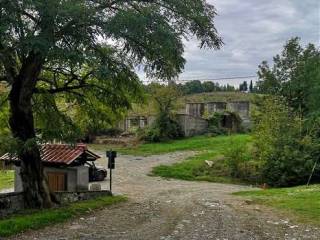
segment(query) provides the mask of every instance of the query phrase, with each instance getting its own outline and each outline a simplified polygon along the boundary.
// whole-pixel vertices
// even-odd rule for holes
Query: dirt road
[[[213,239],[217,240],[284,239],[320,239],[320,229],[313,227],[297,224],[269,209],[259,206],[251,205],[244,199],[233,196],[231,192],[248,189],[248,187],[233,185],[202,182],[191,182],[175,180],[167,180],[156,177],[147,176],[154,165],[175,163],[182,160],[193,153],[176,153],[158,156],[144,157],[121,156],[117,158],[116,170],[114,172],[114,192],[127,195],[130,201],[111,207],[81,218],[73,220],[61,225],[51,226],[39,231],[31,231],[17,236],[11,239],[28,240],[34,239],[43,240],[69,240],[73,239],[90,240],[100,240],[104,239],[117,240],[200,240]],[[103,187],[108,189],[108,182],[103,182]],[[100,165],[105,164],[107,160],[101,159]]]

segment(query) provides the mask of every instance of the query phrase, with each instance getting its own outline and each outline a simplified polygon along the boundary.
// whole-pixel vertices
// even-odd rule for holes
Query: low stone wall
[[[21,192],[16,192],[12,193],[8,193],[0,194],[0,218],[3,218],[11,214],[16,213],[24,209],[25,208],[23,198],[23,193]],[[78,192],[57,192],[56,195],[57,199],[62,203],[60,204],[66,204],[75,202],[80,201],[94,199],[100,197],[106,196],[110,196],[112,195],[110,191],[80,191]]]
[[[106,196],[110,196],[112,195],[110,191],[106,190],[101,190],[103,191],[90,191],[72,192],[57,192],[56,194],[57,200],[63,204],[65,204],[80,201],[94,199],[100,197]]]
[[[17,192],[19,193],[13,192],[15,193],[8,193],[0,194],[0,218],[4,217],[10,214],[12,214],[21,210],[24,209],[23,193],[21,192]]]

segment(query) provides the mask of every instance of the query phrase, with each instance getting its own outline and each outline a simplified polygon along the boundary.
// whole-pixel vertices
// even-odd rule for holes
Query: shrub
[[[178,139],[183,137],[184,135],[180,125],[179,124],[175,119],[168,114],[164,112],[161,112],[157,117],[154,123],[145,133],[144,140],[150,142],[157,142],[166,141],[172,139]]]
[[[114,137],[119,136],[122,132],[123,134],[123,130],[118,128],[109,128],[107,129],[99,130],[97,133],[97,135],[104,135]]]
[[[225,135],[230,132],[234,133],[243,132],[243,129],[241,125],[242,121],[242,120],[238,113],[227,111],[223,112],[216,112],[212,114],[212,115],[208,117],[208,133],[211,133],[215,135]]]
[[[289,186],[307,183],[308,178],[316,161],[319,158],[320,150],[319,140],[310,129],[305,127],[305,121],[299,115],[291,110],[283,99],[272,97],[265,97],[259,102],[260,108],[259,112],[254,114],[254,129],[253,133],[254,145],[256,149],[255,157],[263,166],[262,173],[264,181],[270,185],[275,186]],[[320,169],[316,168],[315,181]]]

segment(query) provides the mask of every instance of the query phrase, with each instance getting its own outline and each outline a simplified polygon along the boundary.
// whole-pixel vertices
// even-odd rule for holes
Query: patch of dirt
[[[53,226],[37,231],[30,231],[12,238],[22,240],[72,240],[76,239],[85,240],[100,240],[104,239],[117,240],[194,240],[201,240],[212,239],[219,240],[282,239],[319,239],[320,229],[315,227],[298,224],[284,217],[265,207],[255,205],[245,199],[231,195],[232,192],[251,189],[249,187],[236,185],[201,182],[194,182],[175,180],[168,180],[157,177],[147,176],[153,167],[162,164],[170,164],[181,161],[187,157],[192,156],[194,152],[184,152],[145,157],[119,156],[116,160],[116,168],[113,173],[114,182],[113,189],[115,193],[128,195],[129,199],[127,203],[119,204],[66,223]],[[109,183],[106,181],[101,183],[103,189],[108,189]],[[104,158],[99,161],[98,165],[106,165],[107,160]],[[99,155],[104,156],[103,151]]]

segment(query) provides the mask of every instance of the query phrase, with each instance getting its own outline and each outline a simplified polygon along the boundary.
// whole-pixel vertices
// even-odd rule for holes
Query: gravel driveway
[[[126,194],[129,198],[128,202],[119,204],[66,223],[48,227],[39,231],[31,231],[17,236],[11,239],[28,240],[34,239],[49,240],[67,240],[71,239],[92,240],[104,239],[117,240],[173,240],[177,239],[190,240],[194,239],[199,240],[214,239],[218,240],[283,239],[320,239],[320,230],[314,227],[301,225],[294,222],[267,208],[250,204],[250,201],[231,195],[233,191],[247,190],[249,187],[233,185],[202,182],[193,182],[174,180],[169,180],[148,176],[152,168],[160,164],[168,164],[180,161],[193,154],[185,152],[146,157],[119,156],[116,160],[116,169],[113,173],[114,179],[113,192],[119,194]],[[106,159],[102,158],[98,164],[106,166]],[[103,188],[108,189],[108,181],[102,183]],[[101,152],[101,157],[105,154]]]

